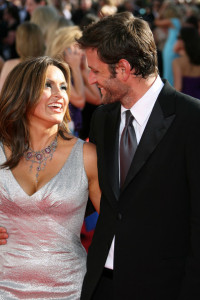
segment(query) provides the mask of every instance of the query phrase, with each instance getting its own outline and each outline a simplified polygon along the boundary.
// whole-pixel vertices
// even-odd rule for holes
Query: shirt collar
[[[163,83],[159,75],[158,75],[156,79],[152,85],[146,93],[130,108],[130,110],[136,121],[141,127],[150,114],[156,101],[159,94],[164,84]],[[127,109],[122,106],[121,107],[121,116]]]

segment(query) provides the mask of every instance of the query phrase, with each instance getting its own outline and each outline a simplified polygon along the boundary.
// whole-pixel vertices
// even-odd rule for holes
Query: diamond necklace
[[[47,160],[51,161],[53,157],[53,155],[57,147],[58,142],[57,141],[57,134],[54,140],[53,140],[51,144],[40,151],[35,151],[30,148],[24,153],[24,156],[26,160],[31,162],[29,169],[30,173],[32,170],[34,162],[35,163],[39,164],[38,165],[36,168],[36,183],[38,183],[38,179],[39,173],[41,170],[44,170],[47,163]]]

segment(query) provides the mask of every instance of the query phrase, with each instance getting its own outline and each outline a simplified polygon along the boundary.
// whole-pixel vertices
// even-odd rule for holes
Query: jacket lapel
[[[119,172],[118,159],[119,137],[120,113],[120,103],[116,103],[116,105],[109,110],[107,112],[105,123],[105,139],[104,150],[105,156],[104,154],[105,160],[105,170],[106,170],[105,174],[107,174],[106,178],[107,178],[109,184],[105,185],[110,188],[110,192],[114,194],[115,200],[115,201],[118,200],[119,196]]]
[[[175,90],[167,83],[166,83],[157,100],[155,104],[147,124],[139,144],[134,157],[132,163],[121,191],[122,192],[133,179],[140,170],[145,164],[150,156],[166,133],[168,129],[172,123],[175,117],[174,94]]]

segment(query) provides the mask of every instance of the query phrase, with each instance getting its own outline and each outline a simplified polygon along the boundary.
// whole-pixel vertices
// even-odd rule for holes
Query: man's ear
[[[120,59],[118,63],[116,65],[116,71],[119,77],[125,81],[128,79],[131,74],[132,70],[131,69],[130,63],[126,60],[124,59]]]

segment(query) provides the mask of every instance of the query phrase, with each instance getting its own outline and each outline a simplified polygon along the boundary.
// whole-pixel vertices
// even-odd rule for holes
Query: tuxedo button
[[[120,222],[122,219],[122,214],[120,213],[118,213],[117,218]]]

